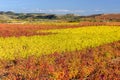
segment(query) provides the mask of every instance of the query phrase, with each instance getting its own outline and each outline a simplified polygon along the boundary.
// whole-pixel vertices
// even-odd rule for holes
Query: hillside
[[[11,21],[12,23],[12,20],[16,20],[19,21],[17,20],[28,21],[38,21],[45,20],[49,21],[47,20],[53,20],[51,21],[55,20],[60,21],[75,22],[81,22],[85,21],[94,22],[120,22],[120,13],[118,14],[97,14],[86,16],[82,16],[74,14],[66,14],[62,15],[52,14],[38,13],[15,13],[10,11],[6,12],[0,11],[0,21],[1,23],[5,22],[9,22]]]

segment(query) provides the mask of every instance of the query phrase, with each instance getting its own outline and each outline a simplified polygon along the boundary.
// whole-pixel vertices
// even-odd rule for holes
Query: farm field
[[[95,48],[83,49],[85,50],[71,52],[67,52],[63,54],[57,53],[55,51],[55,53],[44,56],[44,55],[39,57],[31,56],[26,59],[22,58],[17,58],[14,60],[9,61],[7,60],[0,60],[0,78],[4,80],[25,80],[29,79],[27,80],[55,80],[53,79],[60,80],[82,80],[102,80],[100,79],[107,80],[105,79],[112,80],[119,80],[120,78],[120,53],[120,41],[118,41],[116,42],[99,46]]]
[[[99,1],[95,0],[58,0],[60,1],[55,0],[49,1],[51,0],[37,0],[33,1],[25,0],[1,0],[0,3],[0,80],[120,80],[120,4],[120,0],[103,0]]]
[[[119,68],[120,62],[120,26],[99,26],[101,25],[95,26],[87,26],[81,27],[79,23],[60,23],[52,24],[48,23],[46,24],[44,23],[42,24],[0,24],[0,75],[0,79],[6,80],[10,79],[11,80],[39,80],[39,78],[42,80],[67,80],[74,79],[89,80],[104,79],[102,80],[109,79],[120,79],[120,66]]]

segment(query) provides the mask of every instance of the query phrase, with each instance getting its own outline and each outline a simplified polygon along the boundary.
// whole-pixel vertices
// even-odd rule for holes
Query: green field
[[[118,27],[100,26],[94,27],[95,26],[91,27],[75,28],[61,29],[47,30],[37,31],[38,33],[41,32],[50,32],[55,33],[57,34],[53,34],[42,36],[36,36],[24,37],[26,36],[16,37],[0,38],[0,58],[3,59],[14,59],[16,57],[21,57],[25,58],[32,55],[38,56],[42,55],[49,54],[56,52],[60,52],[60,53],[73,51],[80,50],[85,49],[83,48],[95,47],[100,45],[109,43],[120,40],[120,27]]]

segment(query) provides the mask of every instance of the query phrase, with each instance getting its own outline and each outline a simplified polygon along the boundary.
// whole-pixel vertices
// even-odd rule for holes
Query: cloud
[[[32,12],[45,13],[84,13],[86,11],[82,10],[74,10],[62,9],[43,9],[35,8],[37,9],[24,9],[24,12],[26,10],[26,12]]]
[[[63,9],[57,9],[53,10],[48,10],[48,12],[71,12],[71,10]]]
[[[72,12],[79,12],[82,13],[87,11],[84,10],[75,10]]]
[[[101,9],[96,9],[93,11],[97,12],[101,12],[105,10]]]

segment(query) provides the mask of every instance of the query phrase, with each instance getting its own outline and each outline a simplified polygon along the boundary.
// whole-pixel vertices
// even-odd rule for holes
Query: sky
[[[44,13],[61,14],[66,14],[71,13],[83,15],[97,14],[106,13],[120,13],[120,0],[0,0],[0,11],[13,11],[19,13]]]

